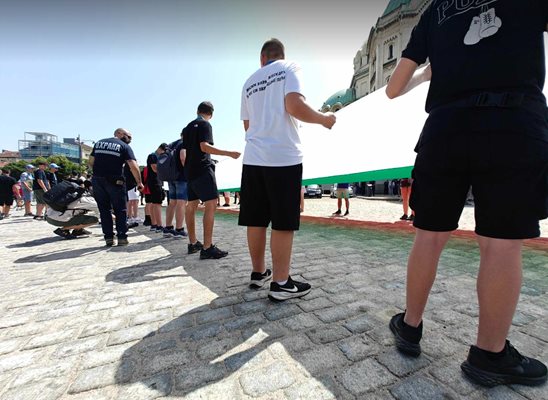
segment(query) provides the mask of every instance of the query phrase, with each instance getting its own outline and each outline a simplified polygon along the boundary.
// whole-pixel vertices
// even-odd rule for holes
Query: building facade
[[[75,163],[80,163],[81,159],[81,155],[80,146],[74,144],[59,142],[57,136],[49,133],[41,132],[24,132],[24,140],[19,140],[19,152],[23,160],[33,160],[39,157],[46,158],[53,155],[64,156],[71,161]]]
[[[398,62],[410,38],[412,30],[419,20],[421,15],[430,4],[432,0],[390,0],[384,12],[370,32],[368,39],[358,51],[354,59],[354,73],[351,83],[351,88],[354,92],[356,100],[386,85]]]
[[[342,90],[329,97],[321,108],[322,112],[331,111],[335,112],[356,100],[386,85],[396,66],[410,38],[412,30],[419,20],[422,14],[430,4],[432,0],[389,0],[386,9],[378,19],[376,25],[371,28],[368,39],[357,52],[354,58],[354,71],[349,89]]]

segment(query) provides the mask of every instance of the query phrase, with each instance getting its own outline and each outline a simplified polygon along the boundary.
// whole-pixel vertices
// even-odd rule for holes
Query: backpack
[[[66,210],[68,205],[81,197],[86,189],[70,181],[62,181],[43,194],[43,199],[46,204],[54,210],[57,211],[62,212]]]
[[[157,174],[158,178],[162,181],[175,181],[179,178],[180,172],[179,167],[178,152],[175,151],[175,148],[167,148],[165,152],[159,155],[158,154],[157,169]]]
[[[130,168],[127,162],[124,166],[124,168],[123,172],[126,185],[126,190],[128,191],[136,187],[137,183]]]

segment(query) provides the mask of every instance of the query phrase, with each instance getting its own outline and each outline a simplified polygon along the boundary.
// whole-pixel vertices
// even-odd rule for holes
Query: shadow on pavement
[[[296,237],[293,255],[292,276],[310,281],[314,289],[304,298],[275,304],[267,299],[268,285],[258,290],[248,288],[250,266],[243,228],[223,226],[223,232],[231,232],[230,255],[224,259],[200,261],[197,255],[186,255],[179,242],[169,241],[161,243],[170,254],[161,259],[113,271],[106,276],[106,281],[126,284],[175,277],[183,278],[178,289],[185,300],[176,318],[147,334],[125,350],[118,363],[115,380],[120,386],[119,398],[155,398],[159,396],[183,396],[190,398],[230,399],[248,397],[271,398],[279,395],[284,398],[407,398],[409,388],[419,387],[434,398],[460,398],[454,388],[464,385],[469,394],[479,389],[464,382],[457,364],[453,360],[454,356],[464,357],[466,347],[475,335],[475,320],[469,315],[455,313],[455,320],[441,325],[429,321],[430,332],[425,353],[417,359],[406,358],[395,351],[387,323],[390,315],[404,305],[405,261],[414,236],[406,234],[310,225],[306,223]],[[463,270],[461,264],[479,260],[478,250],[465,241],[456,241],[440,264],[440,274],[450,281],[467,280],[476,273],[477,267]],[[469,293],[450,292],[442,284],[434,289],[431,301],[434,312],[446,313],[459,296],[469,297]],[[458,384],[453,388],[433,378],[429,371],[439,367],[450,370]],[[234,224],[234,217],[218,215],[219,224]],[[446,324],[459,331],[457,337],[447,337]],[[177,268],[185,272],[161,275]],[[122,337],[111,346],[129,342]]]

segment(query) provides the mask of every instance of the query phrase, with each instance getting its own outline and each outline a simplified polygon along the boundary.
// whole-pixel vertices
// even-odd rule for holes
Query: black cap
[[[168,144],[164,143],[160,144],[159,148],[165,151],[167,148],[168,150]]]

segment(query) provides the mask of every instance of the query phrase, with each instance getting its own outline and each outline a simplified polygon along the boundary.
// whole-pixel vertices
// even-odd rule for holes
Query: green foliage
[[[49,164],[53,163],[57,164],[60,168],[57,174],[61,180],[69,175],[87,174],[87,160],[85,160],[80,164],[72,162],[64,156],[51,156],[46,159],[42,157],[38,157],[29,163],[37,168],[38,162],[45,161]],[[12,178],[19,179],[21,173],[25,171],[26,166],[29,162],[27,161],[21,160],[16,162],[7,164],[4,168],[10,169]]]

